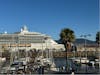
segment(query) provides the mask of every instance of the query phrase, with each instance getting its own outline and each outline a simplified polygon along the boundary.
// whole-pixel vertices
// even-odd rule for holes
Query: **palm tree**
[[[64,45],[66,50],[66,51],[70,51],[71,49],[71,43],[74,42],[75,38],[74,31],[68,28],[64,28],[63,30],[62,28],[60,35],[60,39]]]
[[[98,31],[96,35],[96,42],[98,45],[99,47],[100,41],[100,31]]]
[[[99,51],[100,43],[100,32],[99,30],[96,34],[96,40],[97,46],[96,53],[95,53],[97,58],[99,58],[100,60],[100,55],[99,57],[100,53]]]
[[[68,28],[65,28],[61,30],[60,35],[60,39],[64,45],[65,46],[66,56],[66,65],[67,67],[66,66],[68,72],[68,59],[67,52],[71,50],[71,44],[75,39],[74,31]]]

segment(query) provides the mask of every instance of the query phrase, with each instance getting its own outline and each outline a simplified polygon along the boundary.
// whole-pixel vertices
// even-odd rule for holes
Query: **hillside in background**
[[[77,44],[84,44],[85,43],[85,39],[86,41],[86,44],[92,44],[90,45],[96,44],[96,42],[91,40],[86,39],[79,38],[77,39],[76,39],[74,43]]]
[[[75,40],[74,44],[77,44],[75,45],[80,44],[84,44],[85,43],[85,39],[79,38]],[[96,44],[96,42],[91,40],[86,39],[86,44],[91,44],[92,45]],[[61,44],[63,43],[59,40],[54,40],[58,43]]]

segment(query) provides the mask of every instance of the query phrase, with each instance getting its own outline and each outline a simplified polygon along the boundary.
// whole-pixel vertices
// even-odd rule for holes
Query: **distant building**
[[[76,39],[74,43],[77,47],[77,51],[86,51],[84,50],[91,51],[97,51],[98,49],[97,43],[94,41],[88,39],[84,39],[81,38],[77,39]]]
[[[85,51],[85,49],[88,51],[97,51],[98,49],[98,48],[96,44],[92,45],[94,44],[88,44],[85,46],[82,44],[78,45],[77,46],[77,50],[80,51]]]
[[[8,34],[7,32],[0,34],[0,47],[3,48],[1,47],[10,48],[14,50],[17,49],[24,49],[31,50],[29,49],[43,50],[48,49],[61,50],[65,50],[63,44],[59,44],[54,41],[51,37],[46,35],[47,34],[43,34],[36,32],[29,32],[27,27],[25,26],[23,27],[22,27],[20,32],[16,32],[12,34]]]

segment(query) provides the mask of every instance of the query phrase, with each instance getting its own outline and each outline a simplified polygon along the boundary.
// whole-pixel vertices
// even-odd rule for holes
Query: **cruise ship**
[[[21,32],[10,33],[12,34],[5,32],[6,33],[1,33],[0,36],[0,48],[4,48],[9,49],[9,48],[13,50],[16,50],[16,48],[18,49],[22,49],[31,50],[29,49],[41,50],[50,49],[58,51],[61,50],[65,50],[64,45],[63,44],[59,44],[54,41],[51,37],[45,34],[43,34],[36,32],[30,32],[27,27],[26,25],[22,27],[20,31]]]

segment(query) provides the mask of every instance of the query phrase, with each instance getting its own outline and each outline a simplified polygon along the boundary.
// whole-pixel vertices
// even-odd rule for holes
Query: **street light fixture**
[[[87,43],[86,40],[89,35],[90,38],[91,34],[85,34],[87,35],[83,35],[79,36],[84,38],[84,49],[86,53],[86,59],[87,57],[87,52],[86,47]]]

